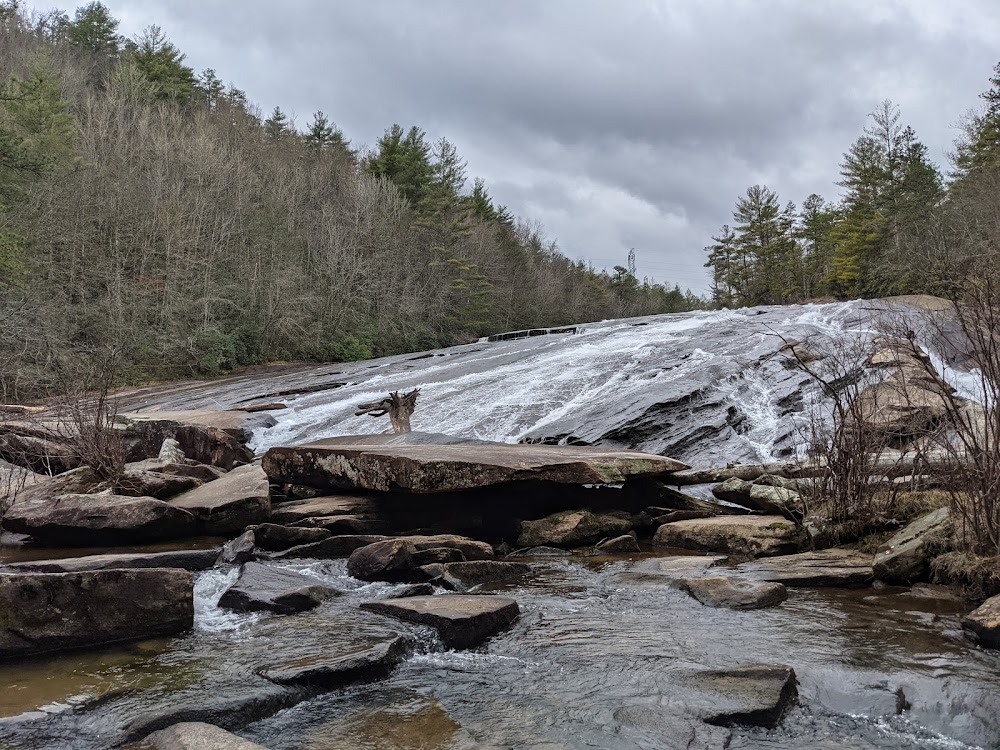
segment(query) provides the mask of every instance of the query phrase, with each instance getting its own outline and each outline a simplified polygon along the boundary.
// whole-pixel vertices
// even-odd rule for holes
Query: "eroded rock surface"
[[[363,603],[362,608],[384,615],[407,621],[431,626],[436,629],[445,647],[459,649],[476,647],[492,636],[510,627],[520,614],[516,600],[504,597],[480,595],[440,595],[411,597],[402,599]]]
[[[754,580],[775,582],[794,587],[820,587],[829,586],[852,587],[867,586],[873,581],[872,556],[852,550],[833,548],[827,550],[772,557],[741,564],[735,569],[742,575]]]
[[[270,611],[280,614],[291,614],[312,609],[327,599],[341,595],[341,592],[297,572],[285,570],[254,562],[244,563],[237,581],[220,597],[219,606],[245,612],[256,611]]]
[[[406,637],[398,636],[382,643],[350,653],[335,653],[322,658],[277,665],[261,671],[261,676],[280,685],[319,688],[327,690],[357,682],[369,681],[387,676],[412,648],[412,642]]]
[[[201,571],[212,567],[220,552],[219,548],[198,550],[183,550],[147,553],[115,553],[92,555],[80,557],[12,563],[5,566],[9,572],[30,572],[63,573],[113,569],[174,568],[190,571]]]
[[[240,532],[247,526],[266,521],[270,515],[270,490],[266,475],[258,466],[248,465],[233,470],[217,480],[175,497],[169,501],[170,505],[192,513],[196,518],[200,530],[207,534],[226,535]]]
[[[632,522],[631,515],[623,511],[613,511],[593,513],[588,510],[572,510],[556,513],[541,519],[530,521],[522,521],[520,535],[516,542],[518,547],[550,546],[565,547],[576,547],[590,545],[609,537],[621,536],[631,530]]]
[[[181,722],[162,730],[157,731],[145,738],[143,745],[150,750],[267,750],[267,748],[239,737],[215,725],[201,722]]]
[[[777,606],[787,599],[787,592],[785,586],[779,583],[750,581],[733,576],[706,576],[680,579],[678,585],[703,605],[740,610],[762,609]]]
[[[714,725],[727,727],[740,726],[778,727],[787,709],[797,701],[797,682],[794,670],[786,666],[752,664],[729,669],[698,672],[681,679],[682,683],[691,689],[692,708],[701,713],[705,721]]]
[[[654,546],[705,550],[757,557],[796,553],[806,541],[805,532],[783,516],[719,516],[711,518],[689,520],[670,523],[660,526],[653,538]]]
[[[873,568],[875,578],[892,583],[907,584],[927,580],[930,570],[931,560],[938,550],[942,535],[946,533],[950,524],[949,508],[944,507],[930,513],[914,521],[897,533],[876,552]]]

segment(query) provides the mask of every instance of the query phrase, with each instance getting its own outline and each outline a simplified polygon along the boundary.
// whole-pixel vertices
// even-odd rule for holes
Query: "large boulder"
[[[566,547],[576,547],[594,544],[608,537],[616,537],[630,532],[632,524],[631,516],[628,512],[616,511],[593,513],[588,510],[571,510],[553,514],[544,518],[532,521],[522,521],[520,535],[517,540],[517,547],[549,546]]]
[[[653,538],[653,546],[704,550],[756,557],[795,553],[808,541],[804,530],[782,516],[749,516],[723,516],[674,522],[660,526]]]
[[[357,445],[344,444],[344,439],[314,442],[303,446],[273,448],[265,454],[262,464],[271,481],[333,489],[418,492],[454,492],[521,481],[541,481],[575,485],[608,484],[620,483],[631,477],[664,475],[687,467],[678,461],[660,456],[630,451],[618,451],[585,447],[487,443],[472,445],[453,444],[449,445],[366,445],[364,436],[359,436]]]
[[[343,516],[364,517],[373,513],[377,514],[378,508],[371,498],[350,496],[324,496],[281,503],[273,508],[271,518],[274,523],[285,524],[290,524],[317,517],[328,518]]]
[[[872,556],[852,550],[832,548],[826,550],[766,558],[741,564],[736,569],[738,573],[752,580],[775,582],[794,587],[854,587],[867,586],[873,581]]]
[[[264,522],[269,518],[271,512],[269,483],[265,474],[258,466],[248,465],[232,470],[219,479],[173,498],[168,502],[174,507],[191,512],[196,518],[202,532],[213,535],[227,535],[242,531],[246,526]]]
[[[80,557],[10,563],[6,565],[6,570],[13,572],[31,572],[62,573],[112,569],[169,568],[176,568],[189,571],[201,571],[212,567],[220,553],[219,547],[207,549],[136,553],[115,553],[91,555]]]
[[[403,539],[388,539],[359,548],[353,551],[348,559],[347,570],[349,575],[364,581],[377,581],[403,582],[416,580],[415,571],[419,566],[414,559],[417,553],[416,548],[409,542]],[[421,564],[426,564],[431,561],[425,559]]]
[[[117,494],[136,497],[147,496],[162,500],[175,496],[201,486],[203,481],[193,476],[174,473],[170,473],[140,468],[127,467],[121,479],[113,488]]]
[[[475,595],[436,595],[362,603],[361,608],[384,615],[407,621],[431,626],[436,629],[445,647],[455,649],[474,648],[492,636],[510,627],[520,614],[516,600],[497,596]]]
[[[193,627],[193,581],[191,573],[181,569],[151,569],[121,569],[66,573],[28,573],[0,574],[0,659],[17,659],[44,653],[124,641],[174,635]]]
[[[327,599],[341,595],[340,591],[320,583],[314,579],[299,573],[256,562],[247,562],[243,566],[235,583],[220,597],[219,606],[244,612],[269,611],[281,614],[291,614],[312,609]]]
[[[44,503],[16,504],[8,510],[3,519],[3,527],[7,530],[32,536],[36,543],[52,546],[108,546],[168,540],[192,534],[195,528],[195,517],[186,510],[150,497],[129,497],[107,494],[65,494]]]
[[[719,500],[737,504],[759,513],[784,516],[789,518],[801,516],[802,501],[798,493],[783,487],[751,482],[734,477],[713,488],[712,492]]]
[[[742,610],[762,609],[776,606],[787,599],[787,591],[784,585],[779,583],[751,581],[731,576],[705,576],[678,580],[679,587],[701,603],[708,606]]]
[[[267,750],[267,748],[239,737],[215,725],[201,722],[180,722],[162,730],[152,733],[143,741],[143,745],[151,750]]]
[[[993,649],[1000,649],[1000,594],[989,599],[983,604],[964,618],[962,622],[962,627],[975,635],[982,646]]]
[[[873,571],[876,578],[890,583],[907,584],[927,580],[930,572],[930,565],[933,558],[940,551],[950,527],[950,515],[948,507],[944,507],[925,515],[911,523],[896,534],[877,550],[873,565]]]

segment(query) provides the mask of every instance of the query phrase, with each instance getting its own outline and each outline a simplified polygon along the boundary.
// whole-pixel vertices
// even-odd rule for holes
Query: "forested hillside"
[[[870,116],[869,124],[843,155],[840,168],[841,197],[833,202],[813,193],[797,209],[793,202],[783,205],[777,194],[765,186],[753,185],[736,203],[732,224],[725,224],[707,248],[707,266],[712,270],[712,300],[719,306],[778,304],[825,296],[845,298],[928,292],[948,296],[960,293],[971,272],[991,268],[997,253],[997,214],[1000,204],[1000,65],[996,67],[983,98],[983,107],[966,114],[948,175],[928,160],[927,149],[911,127],[902,125],[900,109],[887,99]]]
[[[539,227],[496,204],[482,180],[467,180],[466,165],[447,139],[432,139],[418,127],[389,126],[371,153],[360,153],[326,115],[317,111],[303,133],[291,127],[279,107],[264,117],[241,90],[223,84],[212,69],[195,75],[182,54],[155,25],[131,41],[118,36],[118,23],[100,2],[66,13],[32,14],[8,0],[0,5],[0,348],[0,401],[43,394],[97,362],[113,361],[120,382],[216,373],[274,360],[337,361],[428,348],[503,330],[688,309],[700,301],[689,293],[634,278],[623,266],[608,273],[568,259]]]

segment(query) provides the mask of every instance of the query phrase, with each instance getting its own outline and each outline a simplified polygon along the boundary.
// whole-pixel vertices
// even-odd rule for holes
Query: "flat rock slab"
[[[697,549],[756,557],[787,554],[797,552],[806,541],[805,532],[790,521],[780,516],[747,516],[721,516],[710,518],[681,521],[665,524],[658,528],[653,539],[654,546]]]
[[[989,599],[982,605],[963,619],[962,626],[975,635],[982,646],[993,649],[1000,649],[1000,594]]]
[[[740,574],[755,581],[771,581],[794,587],[861,587],[870,585],[874,579],[872,566],[873,556],[846,549],[833,548],[827,550],[766,558],[741,564],[734,569]]]
[[[102,494],[65,494],[40,503],[16,504],[3,516],[3,528],[9,531],[30,535],[36,543],[49,546],[109,546],[169,540],[193,534],[195,527],[195,516],[188,511],[151,497],[130,497]]]
[[[930,563],[935,551],[935,542],[948,528],[950,524],[949,508],[944,507],[923,516],[902,529],[877,550],[873,566],[875,578],[892,583],[907,584],[927,580],[930,569]]]
[[[335,535],[317,542],[299,545],[271,555],[270,559],[276,560],[285,559],[301,559],[305,558],[318,559],[335,559],[348,557],[357,549],[385,540],[389,538],[383,535]]]
[[[246,465],[232,470],[219,479],[173,498],[169,502],[171,506],[188,511],[196,517],[199,528],[206,534],[219,535],[238,533],[248,526],[266,521],[271,514],[270,489],[267,477],[258,466]]]
[[[156,732],[146,737],[143,744],[151,750],[267,750],[267,748],[239,737],[217,726],[201,722],[183,722]]]
[[[679,683],[688,688],[692,708],[702,715],[703,720],[710,724],[727,727],[740,726],[777,727],[787,710],[797,699],[797,683],[794,670],[786,666],[775,665],[751,664],[730,669],[699,672],[680,677]]]
[[[221,548],[199,550],[184,550],[149,553],[125,553],[92,555],[80,557],[12,563],[4,567],[11,572],[34,572],[61,573],[113,569],[174,568],[190,571],[201,571],[212,567],[220,554]]]
[[[261,464],[272,482],[297,484],[334,489],[417,492],[422,493],[453,492],[523,481],[542,481],[574,485],[620,483],[631,477],[665,475],[688,467],[678,461],[660,456],[630,451],[610,451],[597,448],[563,446],[498,444],[466,445],[368,445],[347,445],[331,441],[319,441],[302,446],[272,448],[265,455]]]
[[[191,573],[183,570],[157,569],[106,570],[69,573],[32,573],[0,574],[0,659],[11,659],[64,650],[124,641],[172,635],[188,630],[193,626],[193,579]]]
[[[669,583],[679,580],[703,576],[714,575],[713,568],[727,559],[724,555],[693,555],[689,556],[675,556],[642,560],[637,563],[629,570],[621,573],[616,576],[620,580],[636,582]]]
[[[787,599],[787,590],[781,583],[750,581],[730,576],[706,576],[695,578],[679,579],[678,586],[704,605],[739,610],[751,610],[775,607]]]
[[[321,659],[311,659],[279,665],[262,670],[260,674],[267,679],[280,685],[316,688],[327,690],[358,682],[366,682],[386,677],[398,663],[404,659],[412,647],[412,641],[404,636],[398,636],[390,640],[355,652],[343,654],[333,654]]]
[[[504,597],[480,595],[441,595],[411,597],[403,599],[362,603],[361,608],[380,614],[411,622],[430,626],[436,629],[445,647],[452,649],[474,648],[492,636],[510,627],[520,614],[516,600]]]
[[[269,611],[281,614],[291,614],[312,609],[327,599],[341,595],[341,592],[299,573],[256,562],[245,563],[236,582],[220,597],[219,606],[245,612],[254,611]]]
[[[326,529],[316,528],[291,527],[272,523],[265,523],[257,525],[253,530],[256,546],[261,549],[269,551],[283,551],[292,547],[317,542],[327,538],[331,535]]]
[[[363,516],[368,513],[377,511],[377,507],[371,498],[348,496],[325,496],[313,498],[286,502],[276,505],[272,509],[271,519],[274,523],[285,524],[290,524],[314,517],[349,516]]]

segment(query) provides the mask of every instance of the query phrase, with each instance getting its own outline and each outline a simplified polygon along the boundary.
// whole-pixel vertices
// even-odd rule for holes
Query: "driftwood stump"
[[[415,409],[415,405],[419,392],[419,388],[401,395],[398,390],[391,393],[380,401],[358,405],[355,412],[356,416],[367,414],[373,417],[381,417],[388,413],[394,432],[398,434],[411,432],[410,417]]]

